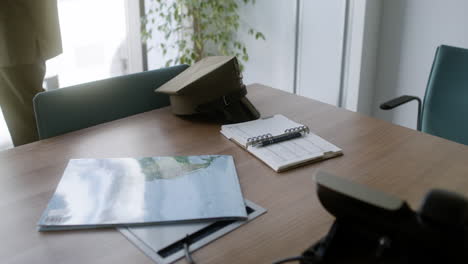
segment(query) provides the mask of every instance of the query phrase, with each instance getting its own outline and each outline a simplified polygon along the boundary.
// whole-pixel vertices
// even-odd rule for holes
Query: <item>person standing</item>
[[[17,146],[33,142],[38,140],[38,136],[32,101],[34,96],[38,93],[44,91],[43,84],[45,73],[45,61],[58,55],[62,52],[62,47],[59,23],[58,19],[57,0],[0,0],[0,105],[14,145]]]

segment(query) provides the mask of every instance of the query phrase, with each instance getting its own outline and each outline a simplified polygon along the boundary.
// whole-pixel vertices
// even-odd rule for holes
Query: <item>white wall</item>
[[[272,0],[257,0],[255,5],[241,5],[239,12],[243,24],[238,36],[246,45],[249,53],[249,61],[244,64],[245,68],[244,75],[244,83],[248,84],[253,83],[260,83],[291,92],[293,91],[294,73],[295,26],[296,8],[296,1]],[[256,40],[251,36],[247,34],[246,24],[251,26],[265,35],[266,40]]]
[[[468,1],[464,0],[393,0],[389,1],[383,0],[379,52],[377,74],[376,89],[374,98],[373,115],[406,127],[415,128],[417,108],[414,102],[389,111],[378,110],[380,103],[397,96],[406,94],[419,96],[423,98],[436,48],[439,45],[444,44],[468,48]]]
[[[337,105],[339,100],[342,55],[345,12],[345,1],[339,0],[304,0],[300,1],[268,0],[258,0],[254,6],[248,5],[240,9],[241,19],[246,23],[253,26],[258,30],[264,33],[267,41],[255,41],[246,34],[241,34],[241,39],[245,42],[251,59],[246,64],[244,77],[246,83],[258,82],[288,91],[293,92],[295,77],[294,68],[296,63],[295,59],[296,39],[296,19],[298,1],[300,6],[298,40],[298,51],[296,92],[301,95],[332,104]]]
[[[378,52],[380,23],[382,0],[355,0],[350,2],[347,28],[347,36],[345,56],[346,58],[344,67],[343,94],[343,107],[351,111],[355,111],[369,115],[372,113],[372,108],[375,88],[377,56]]]
[[[299,37],[298,70],[297,93],[320,101],[335,105],[339,103],[342,67],[343,43],[345,19],[345,12],[346,2],[341,0],[304,0],[301,7]]]

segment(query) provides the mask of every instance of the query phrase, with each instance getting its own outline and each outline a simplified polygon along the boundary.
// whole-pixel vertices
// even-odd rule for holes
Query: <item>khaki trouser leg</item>
[[[19,65],[8,67],[0,67],[0,105],[7,125],[11,135],[14,146],[17,146],[33,142],[38,140],[38,136],[34,114],[32,99],[38,93],[44,91],[42,87],[43,80],[45,73],[45,62],[41,62],[34,64]]]

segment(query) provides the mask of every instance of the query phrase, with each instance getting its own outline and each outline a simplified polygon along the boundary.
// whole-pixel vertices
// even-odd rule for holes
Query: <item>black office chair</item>
[[[170,80],[188,67],[186,64],[172,67],[116,77],[98,81],[76,85],[71,87],[44,92],[37,94],[33,100],[37,126],[40,139],[44,139],[91,126],[162,107],[169,105],[169,99],[168,95],[153,92],[155,89]]]
[[[437,48],[434,60],[428,82],[423,103],[418,97],[406,95],[395,98],[380,105],[380,109],[387,110],[392,109],[398,106],[414,100],[418,101],[418,107],[417,130],[448,139],[463,144],[468,145],[468,50],[466,49],[442,45]]]

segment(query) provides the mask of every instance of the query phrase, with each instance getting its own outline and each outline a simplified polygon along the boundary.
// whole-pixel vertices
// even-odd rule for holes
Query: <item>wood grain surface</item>
[[[134,157],[176,155],[226,154],[234,157],[243,193],[246,198],[266,208],[268,212],[262,216],[194,253],[194,259],[199,263],[269,263],[280,258],[297,255],[324,235],[332,224],[333,219],[321,206],[316,196],[313,175],[319,168],[400,197],[407,200],[413,208],[417,209],[424,194],[431,188],[442,188],[458,192],[468,196],[468,147],[436,137],[415,131],[309,99],[257,84],[248,86],[248,96],[264,117],[280,113],[298,122],[309,126],[313,132],[343,149],[343,156],[280,173],[275,172],[219,133],[220,125],[201,120],[185,119],[174,116],[167,107],[0,152],[0,263],[153,263],[148,258],[116,231],[112,229],[42,233],[36,232],[36,223],[55,189],[70,158]]]

